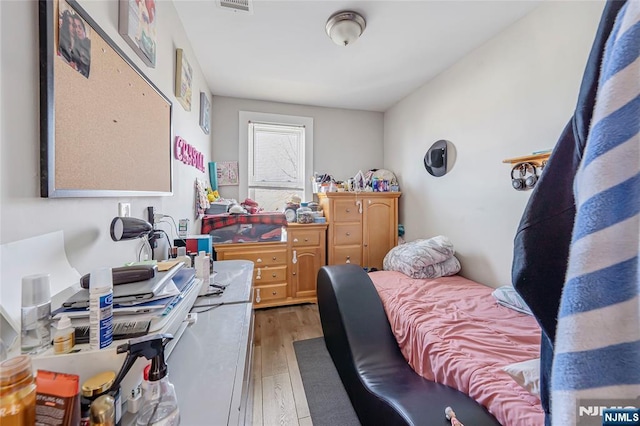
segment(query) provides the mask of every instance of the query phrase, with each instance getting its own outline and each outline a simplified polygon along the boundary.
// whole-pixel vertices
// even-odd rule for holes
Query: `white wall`
[[[387,111],[384,126],[384,167],[397,172],[403,193],[400,204],[401,223],[405,225],[407,240],[445,234],[452,240],[463,268],[463,275],[491,286],[509,284],[515,232],[530,193],[511,189],[510,167],[501,160],[553,147],[573,111],[589,50],[593,41],[603,6],[602,1],[554,2],[544,4]],[[449,173],[440,179],[429,175],[423,167],[423,156],[430,145],[438,139],[451,140],[457,152],[457,161]]]
[[[383,167],[383,113],[374,112],[317,107],[214,96],[212,107],[212,136],[213,140],[212,161],[239,161],[239,111],[244,111],[310,117],[314,119],[314,143],[313,152],[314,164],[309,179],[313,171],[320,173],[329,173],[339,180],[343,180],[353,176],[360,170],[365,171],[370,169]],[[223,197],[244,200],[247,194],[239,194],[239,186],[221,186],[219,191]]]
[[[0,191],[0,244],[59,230],[64,230],[66,252],[71,263],[83,274],[96,266],[114,266],[136,259],[139,242],[112,242],[109,236],[109,226],[113,217],[117,215],[119,201],[132,203],[132,216],[146,219],[146,206],[155,206],[158,212],[171,215],[177,220],[183,218],[194,219],[194,183],[196,176],[208,180],[208,174],[174,160],[174,196],[165,197],[42,199],[39,192],[39,104],[38,5],[36,1],[0,1],[1,33],[1,60]],[[158,36],[157,64],[155,69],[145,66],[118,33],[118,1],[81,0],[80,4],[99,25],[173,103],[173,135],[180,135],[204,154],[205,164],[210,161],[210,136],[204,135],[198,124],[200,90],[209,93],[172,2],[156,1],[158,22],[157,32]],[[187,113],[177,101],[173,92],[176,47],[183,48],[194,69],[192,110]],[[167,224],[160,227],[173,236]]]

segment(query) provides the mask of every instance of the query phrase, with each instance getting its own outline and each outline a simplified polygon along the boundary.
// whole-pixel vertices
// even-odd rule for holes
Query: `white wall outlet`
[[[129,203],[124,203],[120,202],[119,204],[118,202],[118,215],[121,217],[130,217],[131,215],[131,204]]]

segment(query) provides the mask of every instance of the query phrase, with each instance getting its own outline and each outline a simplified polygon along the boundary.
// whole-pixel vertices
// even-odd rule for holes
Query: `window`
[[[305,136],[304,127],[287,125],[260,123],[249,123],[248,148],[248,189],[249,197],[255,200],[266,210],[280,210],[294,194],[304,199],[304,178],[305,174],[304,163],[305,146],[304,142]]]
[[[266,211],[283,211],[287,201],[295,194],[305,201],[311,196],[310,187],[310,177],[312,173],[312,119],[305,117],[284,116],[271,114],[247,113],[241,112],[240,175],[246,177],[246,190],[241,187],[241,194],[246,193],[248,197],[254,200]],[[246,167],[243,167],[243,159],[246,159]],[[246,136],[246,142],[242,137],[243,132]],[[245,121],[243,114],[249,116]]]

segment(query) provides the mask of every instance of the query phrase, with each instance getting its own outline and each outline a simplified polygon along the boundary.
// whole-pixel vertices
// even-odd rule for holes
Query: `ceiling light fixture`
[[[336,13],[330,17],[326,24],[326,31],[330,38],[337,44],[341,46],[346,46],[352,43],[358,39],[366,28],[366,20],[359,14],[352,11],[344,11]]]

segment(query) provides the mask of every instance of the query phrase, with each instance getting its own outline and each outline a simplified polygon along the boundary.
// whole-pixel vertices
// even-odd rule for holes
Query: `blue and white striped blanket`
[[[583,158],[575,180],[574,189],[577,210],[573,232],[567,274],[560,307],[552,372],[552,425],[572,425],[577,424],[578,406],[595,399],[610,401],[610,406],[619,405],[619,401],[635,399],[640,396],[640,96],[640,1],[633,0],[626,3],[619,13],[605,49],[593,118]]]

